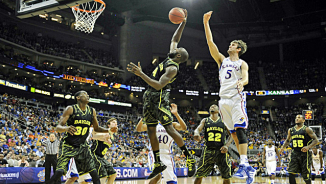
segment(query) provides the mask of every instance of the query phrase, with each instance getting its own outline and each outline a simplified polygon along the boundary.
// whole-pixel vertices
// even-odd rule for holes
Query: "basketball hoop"
[[[86,33],[90,33],[93,31],[95,23],[100,14],[103,12],[106,6],[106,4],[101,0],[95,0],[93,1],[71,7],[74,15],[75,17],[76,24],[75,25],[75,29],[78,30],[82,31]]]

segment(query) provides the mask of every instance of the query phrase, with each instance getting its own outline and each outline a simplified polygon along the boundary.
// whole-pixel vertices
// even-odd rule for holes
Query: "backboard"
[[[16,0],[16,16],[21,19],[36,16],[40,14],[43,14],[55,11],[64,9],[69,8],[75,5],[81,4],[92,1],[93,0]]]

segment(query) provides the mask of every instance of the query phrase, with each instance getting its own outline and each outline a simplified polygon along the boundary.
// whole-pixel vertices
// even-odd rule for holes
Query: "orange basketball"
[[[185,18],[185,14],[183,9],[181,8],[176,7],[172,9],[171,9],[169,13],[169,20],[174,24],[179,24],[183,22]]]

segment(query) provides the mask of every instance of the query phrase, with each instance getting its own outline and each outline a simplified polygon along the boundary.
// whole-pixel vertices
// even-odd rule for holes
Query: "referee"
[[[50,179],[51,170],[51,166],[53,166],[53,171],[55,172],[57,164],[57,156],[59,148],[60,141],[57,139],[54,133],[51,133],[49,139],[46,140],[42,142],[42,145],[46,147],[45,166],[45,182],[48,183]],[[40,136],[39,140],[40,140],[44,137]]]

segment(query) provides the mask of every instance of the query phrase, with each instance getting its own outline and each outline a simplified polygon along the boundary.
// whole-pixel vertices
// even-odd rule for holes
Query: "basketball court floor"
[[[205,178],[202,180],[202,184],[222,184],[223,182],[222,178],[219,176],[213,176]],[[113,183],[116,184],[148,184],[149,182],[149,180],[117,180]],[[195,178],[189,178],[185,177],[183,178],[178,178],[178,184],[193,184],[195,180]],[[268,177],[256,177],[255,180],[254,184],[269,184],[269,180]],[[289,183],[288,178],[289,177],[276,177],[275,182],[275,184],[287,184]],[[234,179],[234,178],[230,180],[232,184],[244,184],[246,183],[245,180]],[[296,178],[296,180],[297,184],[305,184],[304,180],[300,177],[298,178]],[[316,178],[315,183],[316,184],[322,184],[321,178]]]

